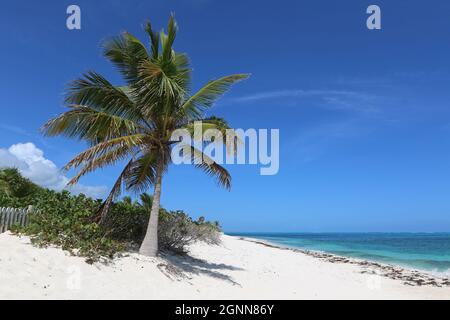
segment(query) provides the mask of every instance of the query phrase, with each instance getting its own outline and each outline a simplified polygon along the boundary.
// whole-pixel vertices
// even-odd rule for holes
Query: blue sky
[[[157,29],[165,26],[170,12],[174,12],[180,27],[175,49],[189,54],[194,70],[194,87],[198,88],[209,79],[237,72],[250,72],[252,78],[236,86],[215,106],[214,114],[226,117],[234,128],[280,128],[280,173],[274,176],[260,176],[258,166],[229,166],[233,179],[233,190],[229,192],[219,188],[201,172],[188,167],[173,167],[164,179],[162,202],[168,209],[183,209],[194,216],[203,215],[212,220],[219,220],[228,231],[450,231],[450,62],[450,2],[434,1],[432,7],[428,1],[333,1],[329,0],[287,1],[216,1],[212,0],[94,1],[19,1],[2,3],[0,22],[2,37],[0,87],[2,92],[0,127],[0,163],[10,161],[11,146],[20,143],[33,143],[36,149],[29,145],[19,151],[31,152],[52,174],[86,146],[82,143],[61,138],[43,138],[37,130],[45,121],[64,110],[62,103],[65,84],[87,70],[96,70],[116,84],[122,84],[119,75],[101,55],[100,40],[126,30],[144,39],[142,24],[149,18]],[[110,168],[85,177],[80,188],[111,186],[120,168]],[[66,8],[71,4],[80,5],[82,13],[82,31],[70,31],[65,28]],[[366,7],[371,4],[380,5],[382,12],[382,30],[370,31],[366,28]],[[64,181],[65,176],[57,176],[55,184]]]

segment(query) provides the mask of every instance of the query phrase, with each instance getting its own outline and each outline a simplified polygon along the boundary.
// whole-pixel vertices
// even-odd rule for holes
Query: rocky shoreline
[[[343,263],[361,266],[363,269],[360,273],[380,275],[390,279],[402,281],[404,285],[415,286],[450,287],[450,279],[437,277],[422,271],[408,269],[396,266],[363,260],[352,258],[348,258],[329,253],[300,249],[278,246],[271,243],[260,240],[249,238],[240,237],[240,240],[248,241],[268,247],[297,252],[332,263]]]

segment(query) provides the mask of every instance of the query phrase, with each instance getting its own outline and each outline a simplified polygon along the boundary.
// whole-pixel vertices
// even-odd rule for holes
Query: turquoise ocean
[[[248,237],[265,240],[282,246],[326,252],[347,257],[357,258],[371,261],[384,263],[436,273],[448,276],[450,273],[450,233],[226,233],[230,235]]]

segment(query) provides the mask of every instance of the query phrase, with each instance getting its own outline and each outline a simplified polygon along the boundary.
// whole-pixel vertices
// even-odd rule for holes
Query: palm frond
[[[118,152],[118,150],[127,150],[131,154],[136,154],[136,148],[138,148],[144,144],[146,136],[145,134],[135,134],[133,135],[125,136],[116,138],[102,142],[86,150],[78,155],[67,164],[64,168],[66,170],[79,167],[79,166],[104,156],[112,152]]]
[[[230,126],[228,124],[225,120],[226,119],[215,117],[216,116],[212,116],[210,117],[201,119],[201,120],[196,121],[192,121],[181,127],[185,129],[186,129],[191,133],[191,137],[194,137],[194,133],[195,127],[196,125],[200,127],[202,135],[208,130],[211,129],[217,130],[221,132],[224,138],[226,134],[226,130],[231,130]]]
[[[173,64],[176,71],[175,72],[174,78],[179,87],[183,88],[184,93],[186,94],[190,91],[191,83],[191,74],[192,70],[190,66],[190,62],[188,56],[182,53],[175,53],[175,57],[173,60]]]
[[[142,106],[151,106],[151,108],[159,107],[159,111],[166,111],[165,107],[168,105],[175,105],[184,97],[186,93],[185,89],[186,81],[178,72],[171,70],[170,66],[167,66],[165,71],[161,65],[148,60],[141,63],[139,70],[139,78],[134,87],[134,92],[138,99],[138,104]],[[145,114],[146,111],[141,111]]]
[[[146,210],[150,211],[153,203],[153,196],[147,193],[142,193],[140,196],[141,204]]]
[[[86,106],[78,105],[70,105],[70,110],[53,119],[50,120],[41,128],[45,135],[49,136],[64,135],[68,137],[76,137],[81,140],[87,140],[92,144],[96,144],[106,140],[126,135],[136,134],[144,131],[143,127],[135,122],[130,120],[124,119],[118,116],[111,115],[105,112],[94,109]]]
[[[242,140],[240,138],[231,127],[230,127],[225,119],[213,116],[205,118],[198,121],[190,122],[184,126],[180,127],[188,130],[193,140],[199,138],[203,141],[205,134],[209,130],[216,130],[220,132],[221,136],[221,141],[219,141],[225,145],[228,154],[236,154],[240,145],[242,144]],[[200,129],[201,133],[200,138],[196,136],[195,130],[196,122]],[[214,137],[217,139],[218,137]]]
[[[126,178],[126,182],[127,190],[132,190],[136,192],[142,192],[148,190],[149,187],[155,183],[156,177],[156,169],[157,165],[158,153],[149,151],[141,157],[133,162],[132,166],[130,168],[129,173]]]
[[[201,117],[204,110],[211,107],[217,99],[223,95],[234,83],[241,81],[248,78],[250,76],[247,74],[234,74],[236,75],[226,76],[209,82],[195,94],[188,99],[182,106],[181,109],[182,114],[187,116],[192,119],[198,119]]]
[[[98,73],[92,71],[83,75],[83,77],[74,81],[69,84],[65,101],[69,105],[83,105],[114,115],[138,122],[142,117],[138,109],[134,104],[131,90],[127,87],[114,87],[111,83]]]
[[[84,165],[72,179],[68,183],[68,185],[74,185],[78,183],[81,177],[100,168],[102,168],[116,163],[127,158],[130,154],[130,148],[126,145],[122,145],[100,156],[96,157],[89,161],[84,163]]]
[[[163,33],[162,31],[160,36],[161,40],[162,50],[162,55],[163,61],[170,61],[174,53],[172,47],[176,37],[176,34],[178,30],[178,28],[173,15],[171,15],[169,19],[168,28],[167,32],[168,31],[167,35]]]
[[[106,216],[113,201],[121,194],[122,190],[122,185],[123,187],[125,177],[127,176],[131,167],[133,163],[133,160],[130,160],[127,164],[124,169],[119,176],[112,188],[108,196],[101,206],[100,207],[97,213],[97,217],[94,217],[95,221],[96,220],[104,221]]]
[[[103,46],[104,50],[104,55],[114,64],[115,64],[126,80],[130,83],[134,82],[138,75],[138,65],[144,60],[150,59],[146,49],[142,42],[128,32],[123,32],[120,36],[112,38],[104,42]]]
[[[216,178],[219,185],[224,186],[227,190],[231,190],[231,176],[227,170],[201,151],[191,146],[184,146],[191,149],[192,163],[198,168],[202,169],[206,173],[211,176]]]
[[[150,22],[147,22],[145,26],[145,29],[148,34],[150,38],[151,47],[152,53],[152,59],[154,60],[158,59],[159,53],[159,38],[158,33],[153,31],[152,27]]]

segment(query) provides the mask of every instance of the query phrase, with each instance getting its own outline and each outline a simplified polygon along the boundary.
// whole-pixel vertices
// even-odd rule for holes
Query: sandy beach
[[[116,259],[108,265],[97,263],[89,266],[81,257],[74,257],[58,248],[35,248],[26,236],[20,238],[9,233],[0,234],[0,299],[450,299],[450,288],[445,279],[434,279],[426,274],[328,255],[308,254],[299,251],[275,247],[255,240],[224,236],[221,247],[198,244],[191,247],[190,257],[168,255],[157,258],[146,258],[134,253]]]

